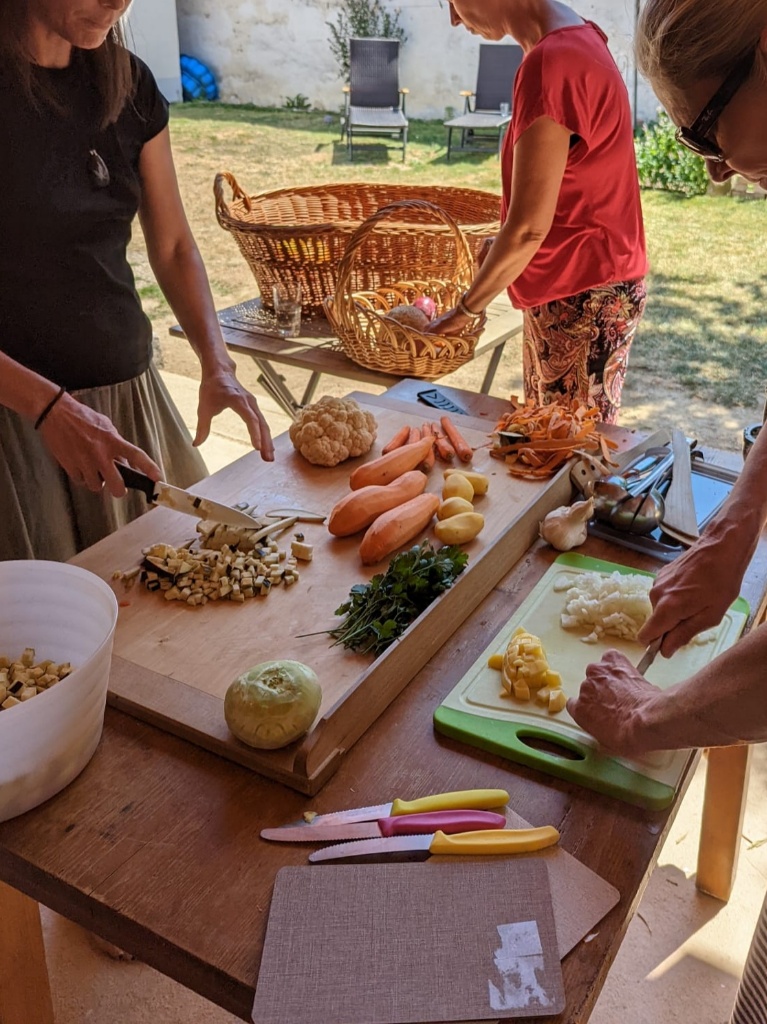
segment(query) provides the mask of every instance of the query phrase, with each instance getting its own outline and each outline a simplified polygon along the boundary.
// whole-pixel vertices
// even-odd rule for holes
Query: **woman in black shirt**
[[[205,475],[205,468],[151,361],[151,327],[141,307],[126,252],[135,215],[140,217],[152,270],[200,360],[202,370],[195,446],[207,438],[213,416],[230,407],[246,421],[253,444],[267,461],[274,458],[270,432],[254,398],[239,383],[221,336],[205,271],[182,207],[170,148],[167,105],[146,65],[124,48],[118,22],[131,0],[5,0],[0,10],[0,151],[3,155],[3,187],[0,191],[0,545],[0,559],[34,557],[65,559],[141,513],[143,498],[126,492],[113,462],[124,461],[147,474],[186,486]]]

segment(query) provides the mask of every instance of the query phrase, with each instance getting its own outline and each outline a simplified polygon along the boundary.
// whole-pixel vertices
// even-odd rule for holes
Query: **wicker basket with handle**
[[[301,284],[304,313],[321,312],[324,299],[336,293],[338,268],[350,238],[363,222],[381,208],[399,200],[423,200],[439,205],[461,228],[474,260],[484,240],[499,230],[499,196],[479,190],[447,187],[360,183],[349,183],[289,188],[248,196],[229,172],[217,174],[214,183],[217,222],[232,235],[256,279],[265,306],[271,307],[273,284]],[[449,277],[458,255],[452,230],[419,207],[403,210],[399,221],[389,221],[377,231],[354,266],[352,290],[376,290],[388,281],[413,275],[421,279]],[[224,198],[227,184],[233,193],[231,203]],[[421,231],[412,232],[413,225],[420,225]]]
[[[325,311],[345,353],[359,365],[396,375],[434,379],[457,369],[472,358],[474,348],[487,320],[483,315],[471,322],[462,336],[452,337],[426,333],[386,316],[394,307],[412,303],[417,297],[428,296],[435,301],[438,316],[454,307],[461,295],[470,286],[473,276],[473,259],[464,235],[450,214],[432,203],[419,200],[405,200],[383,207],[365,221],[351,237],[338,271],[338,285],[335,295],[325,301]],[[402,216],[417,211],[440,223],[450,231],[454,244],[455,260],[449,274],[443,277],[413,278],[391,281],[376,289],[351,290],[356,262],[364,255],[365,248],[385,227],[386,221],[395,220],[400,224],[400,234],[423,232],[423,224],[411,222],[405,230]]]

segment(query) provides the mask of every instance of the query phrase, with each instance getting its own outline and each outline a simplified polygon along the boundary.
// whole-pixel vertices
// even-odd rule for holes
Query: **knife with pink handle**
[[[440,831],[447,835],[472,831],[506,828],[506,819],[504,815],[484,810],[444,810],[384,817],[375,821],[327,824],[286,826],[262,830],[260,837],[276,841],[323,842],[333,840],[349,840],[429,834]]]

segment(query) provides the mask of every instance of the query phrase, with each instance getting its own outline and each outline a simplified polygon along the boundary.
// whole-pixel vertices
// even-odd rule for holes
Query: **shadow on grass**
[[[263,108],[250,105],[235,105],[196,101],[172,105],[173,120],[208,124],[212,122],[257,126],[329,136],[328,140],[318,143],[313,151],[320,152],[333,144],[332,164],[350,163],[344,142],[340,146],[341,114],[321,111],[300,112],[276,108]],[[437,167],[447,165],[447,130],[440,120],[409,119],[408,151],[418,155],[420,161]],[[364,155],[364,162],[373,164],[401,162],[401,152],[392,146],[392,156],[384,159],[383,150],[390,147],[362,142],[355,144],[355,164],[359,145],[359,161],[363,163],[363,151],[369,149],[374,151]],[[462,152],[454,147],[450,165],[463,163],[468,167],[481,167],[488,159],[497,161],[497,150]]]
[[[767,285],[762,279],[728,281],[724,293],[722,282],[711,275],[698,273],[684,275],[650,274],[647,310],[632,353],[634,366],[664,370],[698,397],[727,406],[751,406],[762,402],[767,375]]]

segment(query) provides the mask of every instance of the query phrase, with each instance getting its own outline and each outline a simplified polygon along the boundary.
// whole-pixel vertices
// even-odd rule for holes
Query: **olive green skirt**
[[[98,495],[72,482],[51,455],[31,423],[0,405],[0,560],[31,558],[65,561],[148,510],[143,494],[130,490],[125,498],[114,499],[105,491]],[[186,488],[208,474],[203,459],[191,443],[191,437],[154,365],[139,377],[117,385],[74,392],[77,399],[110,419],[124,438],[145,451],[162,468],[164,480]]]

